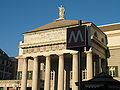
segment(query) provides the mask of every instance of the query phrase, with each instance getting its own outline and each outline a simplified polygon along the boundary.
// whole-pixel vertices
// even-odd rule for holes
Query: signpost
[[[78,70],[78,90],[81,90],[82,74],[82,67],[81,69],[82,64],[81,66],[82,52],[84,51],[84,47],[88,46],[87,45],[87,40],[88,42],[87,37],[87,28],[86,30],[87,26],[82,26],[82,22],[80,19],[79,24],[79,26],[73,27],[67,29],[67,49],[74,50],[80,51],[79,52],[78,67],[79,67]]]
[[[76,27],[68,28],[67,31],[67,49],[71,49],[76,50],[82,48],[86,46],[86,26],[78,26]]]

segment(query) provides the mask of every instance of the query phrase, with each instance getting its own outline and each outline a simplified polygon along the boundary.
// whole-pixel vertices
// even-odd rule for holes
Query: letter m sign
[[[78,27],[67,28],[67,49],[70,49],[75,50],[79,48],[85,47],[86,45],[86,26],[76,26]]]

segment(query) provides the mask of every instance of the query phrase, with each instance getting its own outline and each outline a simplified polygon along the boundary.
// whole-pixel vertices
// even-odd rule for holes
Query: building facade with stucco
[[[112,23],[114,24],[110,24],[98,26],[102,31],[105,31],[103,32],[107,35],[108,39],[108,46],[110,51],[110,55],[111,55],[109,59],[108,60],[108,66],[109,68],[108,69],[109,75],[113,76],[115,79],[120,80],[120,23]]]
[[[17,67],[17,60],[15,58],[9,57],[1,48],[0,50],[0,80],[11,80],[15,79],[16,75]]]

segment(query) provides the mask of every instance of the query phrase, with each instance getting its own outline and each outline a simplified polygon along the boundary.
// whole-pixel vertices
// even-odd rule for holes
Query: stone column
[[[3,87],[3,90],[7,90],[7,87]]]
[[[97,68],[96,62],[97,61],[93,59],[93,76],[96,76],[97,73],[96,70],[97,72],[96,68],[97,70],[96,66]]]
[[[44,89],[45,90],[50,90],[50,56],[46,56],[46,61],[45,74],[45,81],[44,86],[45,84]]]
[[[38,77],[39,69],[39,64],[38,57],[34,57],[34,63],[33,72],[32,85],[32,90],[38,90],[38,79],[39,81]]]
[[[86,55],[87,59],[86,57],[87,61],[87,66],[86,64],[87,68],[87,78],[88,80],[93,78],[93,62],[92,58],[93,60],[92,55],[92,51],[86,51]]]
[[[26,58],[24,59],[23,60],[23,64],[22,69],[23,67],[22,72],[22,79],[21,86],[21,90],[27,90],[27,76],[28,64],[28,59]]]
[[[78,53],[74,53],[73,56],[72,71],[72,90],[78,90],[78,86],[76,86],[75,82],[78,82]]]
[[[58,74],[58,90],[64,90],[64,57],[61,53],[61,55],[59,55],[59,61]]]

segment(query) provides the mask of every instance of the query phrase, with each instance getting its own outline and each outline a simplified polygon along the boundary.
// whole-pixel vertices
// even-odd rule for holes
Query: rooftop
[[[36,28],[28,31],[24,33],[38,32],[36,31],[38,31],[51,29],[63,27],[71,26],[78,25],[79,24],[78,20],[64,19],[59,19],[57,20],[56,20],[50,23],[44,25]],[[87,21],[82,21],[83,24],[87,23],[91,23]]]
[[[98,26],[101,30],[105,32],[110,31],[116,30],[120,30],[120,23],[113,23],[115,24],[110,24]]]

